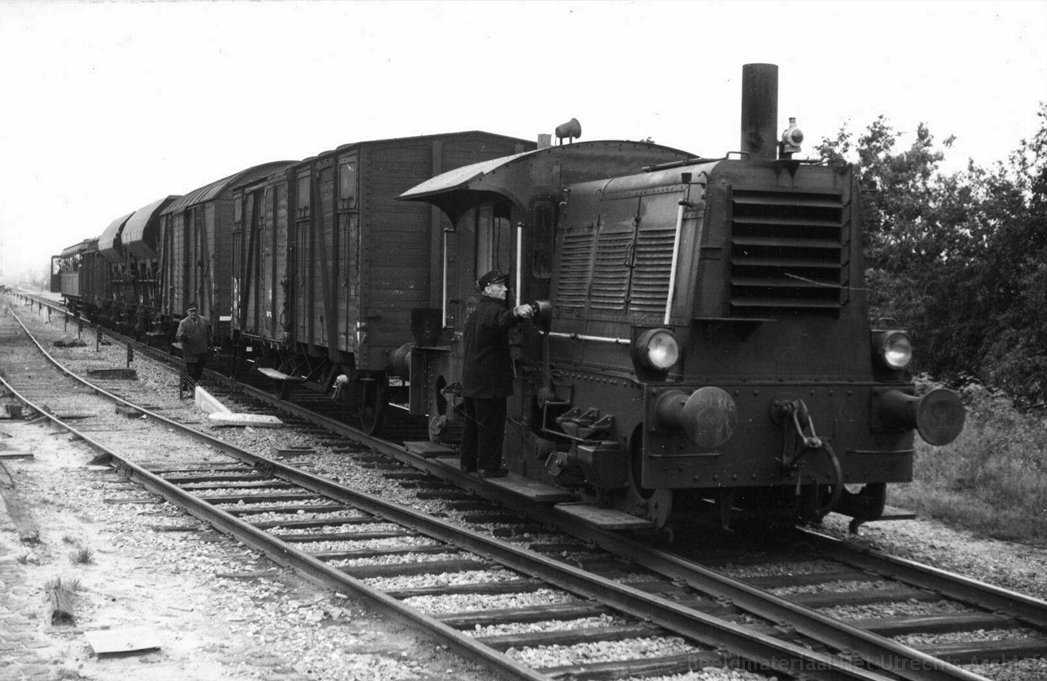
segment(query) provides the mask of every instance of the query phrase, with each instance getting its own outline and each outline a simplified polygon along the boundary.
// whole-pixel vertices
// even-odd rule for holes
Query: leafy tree
[[[914,331],[919,338],[921,369],[945,378],[968,374],[1003,388],[1031,403],[1047,399],[1047,103],[1040,110],[1040,132],[1030,141],[1024,141],[1008,161],[987,170],[970,163],[964,171],[945,175],[939,166],[954,138],[946,138],[939,148],[928,127],[920,123],[911,146],[899,148],[900,135],[882,115],[857,139],[845,128],[816,148],[828,162],[856,162],[861,194],[870,306],[873,317],[892,317]]]

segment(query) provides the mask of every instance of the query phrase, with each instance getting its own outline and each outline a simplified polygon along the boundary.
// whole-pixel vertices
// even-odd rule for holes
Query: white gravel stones
[[[355,509],[348,509],[313,512],[300,509],[293,513],[268,512],[264,513],[242,513],[239,517],[246,522],[252,523],[275,522],[291,522],[304,520],[314,520],[357,519],[371,517]]]
[[[448,586],[454,584],[469,584],[503,582],[519,579],[523,576],[514,572],[500,568],[487,571],[469,571],[450,573],[432,573],[410,576],[378,577],[364,579],[365,583],[374,588],[385,591],[395,591]]]
[[[555,645],[536,648],[510,649],[506,651],[507,655],[530,666],[539,668],[556,666],[588,664],[684,654],[699,650],[680,637],[664,637],[639,638],[610,641],[589,642],[568,646]]]
[[[1044,681],[1047,677],[1047,661],[1041,659],[1027,659],[988,664],[965,665],[964,668],[969,671],[997,681]]]
[[[486,626],[476,625],[475,629],[465,632],[476,637],[485,637],[503,635],[556,631],[566,631],[590,628],[595,628],[625,625],[631,623],[623,618],[605,614],[600,616],[567,620],[546,620],[538,622],[511,623]]]
[[[876,604],[856,605],[844,605],[821,609],[820,613],[829,617],[847,620],[874,619],[894,617],[909,617],[931,615],[940,615],[975,612],[963,605],[952,601],[903,601]]]
[[[1017,629],[1003,629],[981,630],[932,634],[911,634],[894,637],[895,640],[906,645],[916,647],[935,646],[958,642],[994,641],[1018,639],[1037,636],[1037,631],[1018,627]]]
[[[569,603],[582,603],[580,599],[566,592],[547,589],[541,589],[534,592],[490,595],[484,594],[445,595],[435,596],[419,596],[405,599],[404,603],[425,613],[432,615],[489,610],[564,604]]]
[[[447,561],[465,560],[471,558],[469,554],[454,552],[434,554],[417,553],[382,555],[365,558],[358,558],[330,561],[329,565],[352,572],[353,568],[383,565],[414,565]]]
[[[739,579],[758,577],[791,575],[812,574],[822,573],[841,569],[841,564],[830,561],[813,560],[770,564],[746,565],[729,564],[717,567],[719,570]]]
[[[801,594],[811,594],[827,592],[847,592],[870,591],[880,589],[889,589],[895,586],[891,582],[879,580],[871,581],[844,581],[832,581],[819,584],[789,586],[770,589],[772,593],[783,597]]]
[[[702,669],[678,675],[639,678],[631,677],[621,681],[777,681],[778,677],[761,675],[748,671],[728,668],[706,667]]]

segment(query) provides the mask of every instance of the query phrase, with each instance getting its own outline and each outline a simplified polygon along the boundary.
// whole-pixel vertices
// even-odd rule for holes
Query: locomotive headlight
[[[874,353],[878,361],[887,369],[896,370],[905,369],[910,363],[912,359],[912,344],[908,334],[902,331],[874,332]]]
[[[667,372],[680,358],[680,347],[678,341],[671,331],[664,329],[649,329],[641,334],[633,346],[634,359],[643,368],[659,372]]]

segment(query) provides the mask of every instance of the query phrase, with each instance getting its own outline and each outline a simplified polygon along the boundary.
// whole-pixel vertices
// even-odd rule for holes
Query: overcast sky
[[[764,61],[780,65],[780,129],[794,115],[810,143],[835,134],[844,124],[857,132],[882,113],[901,132],[925,121],[938,140],[957,135],[947,159],[956,170],[970,158],[984,166],[1003,159],[1037,128],[1036,110],[1047,97],[1047,0],[975,2],[756,2],[298,2],[56,2],[0,0],[0,277],[13,281],[25,270],[43,271],[51,255],[85,238],[98,236],[112,220],[168,194],[182,194],[242,169],[267,161],[300,159],[354,141],[477,129],[531,139],[576,116],[586,139],[647,139],[711,157],[738,148],[741,65]]]

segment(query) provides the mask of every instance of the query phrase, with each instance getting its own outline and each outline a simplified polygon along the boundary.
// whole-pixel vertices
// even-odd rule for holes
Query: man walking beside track
[[[507,397],[512,394],[513,368],[507,331],[524,318],[531,318],[535,312],[532,306],[525,304],[507,310],[507,274],[494,270],[480,277],[477,287],[482,294],[479,304],[466,321],[464,330],[463,387],[465,424],[460,455],[461,470],[468,472],[479,470],[483,477],[504,477],[508,471],[502,464],[502,451],[507,408]]]
[[[187,316],[180,322],[175,335],[176,339],[182,346],[182,355],[186,365],[186,372],[190,381],[183,380],[181,389],[192,389],[199,381],[204,370],[209,349],[210,331],[210,324],[209,319],[199,316],[196,303],[190,303],[186,309]]]

